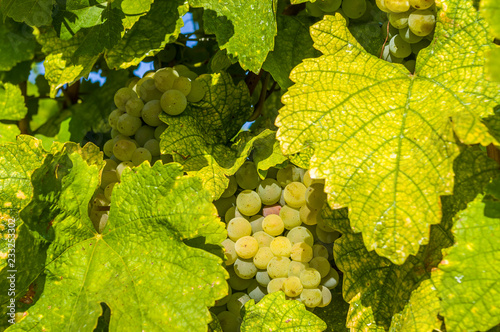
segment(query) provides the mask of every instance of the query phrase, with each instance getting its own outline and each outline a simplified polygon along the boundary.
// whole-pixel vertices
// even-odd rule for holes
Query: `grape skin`
[[[172,89],[167,91],[162,94],[160,101],[161,107],[164,112],[168,114],[173,116],[181,114],[186,109],[187,105],[187,100],[185,96],[181,91]]]
[[[258,269],[266,269],[271,259],[275,257],[270,247],[260,247],[257,252],[253,258],[253,261],[255,265]]]
[[[255,256],[257,253],[259,249],[259,245],[256,239],[250,236],[245,236],[238,239],[235,244],[235,249],[238,256],[244,259],[249,259]]]

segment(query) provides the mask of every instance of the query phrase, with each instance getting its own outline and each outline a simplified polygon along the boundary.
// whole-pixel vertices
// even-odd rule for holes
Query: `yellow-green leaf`
[[[455,139],[455,135],[464,143],[499,144],[490,134],[480,118],[491,114],[494,106],[500,102],[500,85],[484,80],[484,53],[492,48],[491,37],[487,35],[484,23],[470,1],[451,0],[445,2],[444,9],[439,11],[434,42],[418,56],[415,75],[410,74],[403,65],[389,63],[367,53],[349,32],[342,17],[328,15],[311,29],[314,46],[324,54],[316,59],[307,59],[292,71],[291,78],[296,84],[290,88],[283,98],[284,105],[276,122],[279,127],[277,136],[286,155],[314,148],[310,166],[316,176],[326,178],[325,189],[329,195],[329,204],[335,208],[348,206],[352,230],[363,233],[363,240],[368,248],[398,264],[403,263],[409,255],[418,253],[419,246],[428,242],[430,225],[439,223],[441,218],[440,196],[451,193],[453,186],[452,162],[459,152]]]
[[[27,112],[27,109],[24,102],[24,98],[19,87],[14,85],[10,83],[0,83],[0,120],[19,120],[23,119]]]
[[[497,265],[500,255],[500,219],[484,217],[484,211],[485,203],[482,202],[482,195],[478,195],[478,197],[468,205],[467,209],[459,213],[452,230],[455,237],[455,245],[443,251],[444,258],[437,270],[433,275],[433,279],[442,302],[440,314],[444,317],[447,330],[451,332],[458,331],[485,331],[500,323],[500,272]]]

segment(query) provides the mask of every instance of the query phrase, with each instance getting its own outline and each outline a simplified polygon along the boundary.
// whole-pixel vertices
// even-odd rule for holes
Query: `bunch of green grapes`
[[[321,217],[321,211],[326,202],[323,179],[313,179],[310,172],[292,165],[280,169],[270,168],[265,179],[261,179],[254,163],[247,160],[236,174],[229,178],[229,185],[220,198],[215,203],[220,217],[226,224],[228,237],[222,244],[225,250],[225,264],[230,276],[228,295],[217,302],[210,310],[217,315],[224,331],[238,331],[241,320],[241,308],[251,299],[258,303],[267,293],[283,291],[287,299],[300,301],[310,310],[328,305],[332,297],[330,290],[337,286],[339,279],[338,272],[330,265],[333,258],[333,242],[338,238],[339,233],[330,228]]]
[[[428,46],[432,40],[434,33],[437,9],[434,0],[376,0],[376,4],[380,10],[387,13],[388,20],[382,26],[382,32],[388,41],[381,53],[383,58],[389,62],[402,63],[413,73],[415,69],[415,59],[420,50]]]
[[[117,108],[110,113],[108,120],[111,127],[111,139],[106,142],[103,147],[103,152],[110,159],[105,159],[106,165],[101,176],[101,186],[95,193],[94,198],[89,207],[89,215],[97,231],[102,232],[107,222],[112,191],[115,185],[120,182],[120,178],[124,169],[137,166],[146,161],[152,164],[158,161],[165,163],[171,162],[173,158],[169,155],[162,155],[160,149],[160,136],[168,126],[160,120],[159,115],[163,112],[172,116],[176,116],[185,110],[188,102],[194,103],[202,100],[205,94],[204,85],[197,79],[198,75],[182,65],[165,68],[147,73],[140,79],[136,77],[130,80],[126,87],[119,89],[114,96],[114,103]]]
[[[316,17],[321,17],[325,15],[334,15],[338,13],[343,16],[346,21],[346,25],[349,25],[350,20],[364,22],[372,20],[374,13],[374,6],[370,0],[317,0],[314,2],[306,2],[306,12],[310,15]]]

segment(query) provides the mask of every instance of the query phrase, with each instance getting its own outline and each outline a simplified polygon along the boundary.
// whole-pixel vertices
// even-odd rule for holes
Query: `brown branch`
[[[500,165],[500,151],[495,145],[491,144],[486,147],[487,151],[487,155],[494,160]]]
[[[269,82],[270,76],[269,72],[268,74],[267,72],[264,81],[262,85],[262,89],[259,98],[259,100],[253,114],[252,115],[248,120],[249,121],[255,121],[261,114],[266,98],[266,93],[268,84]]]

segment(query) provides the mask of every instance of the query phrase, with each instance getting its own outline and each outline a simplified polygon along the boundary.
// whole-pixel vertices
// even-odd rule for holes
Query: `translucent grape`
[[[235,177],[238,185],[243,189],[251,190],[256,189],[260,182],[260,178],[258,174],[254,162],[246,161],[239,169],[235,174]]]
[[[288,230],[301,225],[302,222],[300,218],[300,214],[298,209],[286,205],[281,208],[279,215],[281,218],[284,224],[285,229],[289,229]]]
[[[394,28],[398,29],[402,29],[408,26],[408,18],[411,12],[412,11],[406,11],[408,12],[398,13],[392,13],[388,14],[388,18],[390,23]]]
[[[254,233],[252,236],[258,241],[260,249],[262,247],[269,247],[274,237],[270,235],[263,231],[261,231]]]
[[[293,297],[299,296],[302,292],[303,291],[303,287],[301,283],[300,278],[296,276],[289,276],[283,283],[282,288],[286,296]]]
[[[242,291],[248,288],[252,282],[252,280],[250,279],[244,279],[239,277],[234,270],[234,266],[232,265],[227,268],[230,277],[229,278],[227,282],[233,289],[238,291]]]
[[[314,17],[321,17],[325,14],[324,13],[319,7],[317,4],[317,2],[313,3],[309,2],[306,2],[306,10],[308,14]]]
[[[132,162],[128,161],[123,161],[118,165],[116,169],[119,180],[121,179],[121,176],[125,168],[130,168],[134,166]]]
[[[306,263],[312,260],[313,258],[313,251],[311,246],[304,242],[296,242],[292,247],[291,252],[291,256],[290,256],[293,261],[296,261]]]
[[[314,242],[314,238],[311,232],[306,228],[302,226],[298,226],[290,230],[288,234],[287,233],[287,238],[291,241],[292,245],[292,246],[300,242],[304,242],[310,246],[311,247],[313,246]]]
[[[320,183],[315,183],[306,188],[305,198],[306,204],[310,207],[314,209],[320,209],[322,208],[326,201],[327,196],[325,192],[324,191],[324,185]]]
[[[236,217],[229,221],[227,228],[228,235],[231,240],[236,241],[242,237],[251,235],[251,230],[252,232],[251,226],[248,220],[245,219],[240,217]]]
[[[217,315],[217,318],[221,326],[223,332],[234,332],[238,331],[240,327],[240,323],[238,317],[232,313],[228,311],[223,311]]]
[[[119,183],[117,182],[112,182],[107,185],[104,190],[105,197],[109,200],[111,200],[112,192],[116,183]]]
[[[273,292],[281,291],[282,289],[283,284],[286,279],[287,278],[282,277],[280,278],[276,278],[271,280],[267,286],[267,290],[268,294],[275,293]]]
[[[412,51],[411,52],[411,48],[410,44],[403,40],[399,34],[397,35],[396,35],[392,38],[391,39],[389,43],[389,49],[390,53],[396,57],[400,58],[404,58],[410,55]]]
[[[253,261],[255,265],[258,269],[266,269],[268,264],[271,259],[275,257],[275,256],[271,250],[270,247],[260,247],[257,252],[253,258]]]
[[[232,294],[227,304],[228,311],[239,317],[241,308],[245,305],[245,303],[251,299],[248,294],[246,294],[242,292],[237,292]]]
[[[131,79],[130,77],[126,84],[126,88],[127,87],[134,90],[135,88],[135,87],[140,80],[140,78],[138,77],[132,77]]]
[[[92,205],[95,206],[108,206],[110,205],[110,201],[106,198],[103,192],[98,192],[100,193],[96,194],[94,198],[93,197]]]
[[[111,157],[113,154],[113,149],[115,142],[111,139],[107,141],[106,142],[103,147],[103,151],[104,153],[107,157]]]
[[[410,27],[406,27],[404,28],[399,30],[399,34],[403,40],[411,44],[419,42],[423,37],[418,36],[413,33],[409,28]]]
[[[260,301],[267,293],[267,285],[263,287],[264,286],[260,286],[258,282],[254,280],[250,286],[247,289],[248,296],[256,302],[256,303]]]
[[[224,251],[226,259],[225,264],[228,265],[232,265],[236,260],[238,256],[237,255],[235,248],[235,242],[230,239],[225,239],[222,243],[223,248],[224,246]]]
[[[304,270],[308,268],[309,268],[309,264],[305,262],[291,261],[289,265],[288,272],[288,276],[295,276],[300,277],[300,273]]]
[[[307,268],[301,272],[300,275],[300,280],[304,288],[306,288],[310,289],[318,287],[321,281],[321,275],[316,269],[312,268]]]
[[[432,11],[428,10],[416,10],[410,14],[408,21],[408,25],[410,29],[415,35],[420,36],[426,36],[433,32],[435,25],[436,21],[435,19],[435,15]]]
[[[376,4],[378,8],[382,11],[386,13],[390,13],[390,10],[386,7],[385,2],[385,0],[376,0]]]
[[[111,134],[111,138],[113,138],[117,136],[117,135],[121,135],[117,129],[116,128],[112,128],[110,134]]]
[[[231,197],[223,198],[219,198],[218,200],[214,201],[214,205],[216,206],[218,213],[219,216],[224,216],[229,208],[236,205],[236,197],[234,196],[229,196]]]
[[[409,0],[410,5],[414,8],[416,9],[420,9],[421,10],[426,9],[432,6],[435,2],[435,0]]]
[[[300,208],[299,213],[300,221],[307,225],[313,225],[317,224],[317,216],[320,210],[316,209],[312,209],[307,205],[305,205]]]
[[[396,13],[405,12],[409,10],[410,8],[410,4],[408,0],[385,0],[385,4],[386,8],[392,12]]]
[[[326,13],[332,13],[339,9],[342,3],[342,0],[318,0],[316,3],[321,10]]]
[[[234,176],[230,176],[228,186],[222,194],[221,197],[228,197],[234,195],[237,189],[237,184],[236,179]]]
[[[108,121],[109,125],[113,128],[116,128],[117,123],[120,116],[125,113],[125,112],[119,109],[115,109],[110,113],[108,117]]]
[[[260,215],[255,215],[250,218],[250,222],[252,229],[252,233],[257,233],[255,232],[263,231],[262,224],[264,217]]]
[[[323,257],[323,258],[327,259],[329,258],[329,254],[328,251],[325,246],[324,246],[320,244],[314,244],[312,248],[313,250],[313,257]]]
[[[147,125],[142,125],[136,132],[134,137],[137,142],[142,148],[146,142],[151,139],[154,139],[154,134],[155,128],[152,127]]]
[[[363,16],[367,8],[366,0],[343,0],[342,3],[342,9],[346,16],[347,16],[352,19],[357,19]]]
[[[160,156],[161,152],[159,142],[155,139],[154,138],[149,140],[144,144],[144,148],[148,150],[154,158],[155,157]]]
[[[300,181],[300,174],[301,174],[297,169],[297,168],[291,165],[290,165],[285,168],[281,169],[278,170],[276,179],[280,186],[283,188],[287,185],[292,182],[296,182]]]
[[[265,217],[263,221],[262,226],[263,230],[270,235],[275,236],[279,235],[283,232],[284,228],[284,224],[280,216],[278,215],[273,214]]]
[[[126,102],[125,107],[126,112],[131,116],[140,117],[143,106],[144,108],[144,103],[141,98],[135,97],[137,98],[131,98]]]
[[[334,231],[335,232],[326,232],[322,229],[318,227],[316,229],[316,234],[319,240],[324,243],[328,244],[332,243],[339,237],[339,233]]]
[[[186,76],[184,75],[190,72],[190,71],[188,67],[184,65],[180,64],[173,66],[173,69],[179,73],[179,75],[181,75]]]
[[[133,154],[136,149],[136,147],[135,143],[129,140],[119,140],[114,144],[113,149],[113,153],[115,157],[121,161],[128,161],[132,159]]]
[[[339,275],[337,271],[335,269],[331,268],[328,274],[321,280],[321,284],[330,289],[332,289],[336,287],[338,285],[339,281]]]
[[[241,278],[244,279],[250,279],[254,277],[257,272],[257,268],[254,264],[252,259],[245,259],[237,258],[233,265],[235,273]]]
[[[163,133],[168,127],[169,126],[164,123],[162,123],[155,129],[154,138],[159,141],[160,141],[160,137]],[[161,112],[161,107],[160,110]]]
[[[179,76],[178,72],[176,71],[172,68],[162,68],[155,73],[154,78],[155,85],[158,90],[164,92],[170,89],[172,89],[173,84],[176,78],[180,77]]]
[[[259,245],[256,239],[251,236],[245,236],[238,239],[235,244],[235,249],[238,256],[244,259],[249,259],[254,257],[257,253],[259,249]]]
[[[197,80],[193,80],[192,82],[191,80],[191,89],[189,93],[186,97],[187,100],[192,103],[198,102],[202,100],[206,93],[204,84]]]
[[[238,194],[236,202],[236,206],[241,213],[248,216],[252,216],[256,214],[260,211],[262,205],[261,200],[259,196],[255,191],[249,190],[244,190]]]
[[[290,259],[286,257],[280,256],[278,257],[273,257],[269,262],[267,266],[267,270],[270,277],[274,279],[274,278],[287,277],[288,275],[288,270],[290,262]]]
[[[115,170],[118,164],[117,163],[117,162],[111,159],[104,159],[105,163],[106,163],[103,169],[103,171]]]
[[[315,269],[320,273],[321,277],[322,278],[326,277],[328,274],[331,268],[331,266],[328,260],[323,257],[314,257],[309,263],[310,267]]]
[[[114,98],[114,102],[117,107],[118,108],[123,111],[125,111],[125,106],[127,101],[131,98],[137,97],[137,96],[136,92],[129,88],[124,87],[120,89],[115,93]]]
[[[272,279],[269,276],[267,272],[267,270],[259,270],[256,274],[255,279],[259,285],[263,287],[267,287],[267,286]]]
[[[127,113],[123,113],[118,119],[117,124],[117,128],[121,134],[128,136],[133,136],[136,132],[142,125],[142,122],[140,118],[132,116]]]
[[[421,41],[411,44],[412,52],[413,54],[418,55],[419,52],[423,49],[429,46],[431,42],[430,41],[426,39],[422,39]]]
[[[94,209],[93,209],[90,214],[90,218],[96,231],[101,234],[105,228],[106,225],[109,217],[109,211],[98,211]]]
[[[144,161],[148,161],[150,163],[152,159],[152,156],[148,149],[142,148],[137,148],[134,152],[131,159],[132,163],[136,166],[137,166],[144,162]]]
[[[172,89],[164,92],[160,99],[161,107],[165,113],[173,116],[181,114],[186,108],[187,102],[186,98],[183,93],[177,90]]]
[[[304,184],[300,182],[292,182],[285,186],[284,193],[284,198],[287,205],[294,208],[298,208],[302,207],[305,203],[305,196],[306,188]]]
[[[274,204],[278,202],[281,196],[281,187],[277,181],[273,179],[266,178],[258,185],[256,190],[261,199],[263,204],[270,205]]]
[[[141,116],[144,122],[149,125],[154,127],[157,126],[164,124],[159,118],[159,114],[160,115],[162,111],[161,107],[160,102],[159,100],[153,100],[148,102],[144,105],[144,106],[141,112]]]
[[[153,78],[147,78],[141,85],[138,90],[138,93],[141,99],[146,103],[152,100],[159,100],[162,96],[163,92],[157,89],[155,85],[155,82]]]
[[[186,96],[190,93],[192,84],[190,79],[186,77],[182,76],[180,76],[174,80],[172,88],[173,89],[180,91],[184,96]]]
[[[272,252],[275,256],[282,256],[289,257],[291,253],[292,249],[292,247],[291,243],[289,239],[283,236],[279,236],[275,238],[274,238],[270,245],[270,248]]]
[[[414,73],[415,71],[416,61],[414,60],[407,60],[409,61],[405,61],[403,64],[409,71],[410,73]]]

